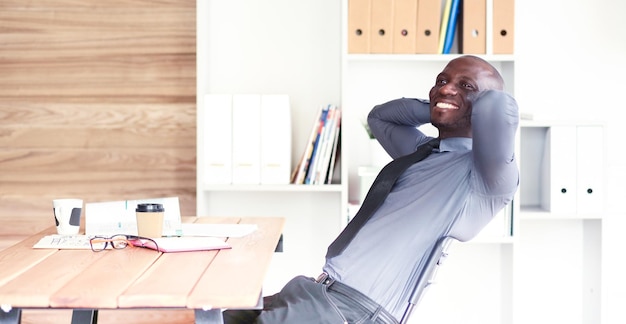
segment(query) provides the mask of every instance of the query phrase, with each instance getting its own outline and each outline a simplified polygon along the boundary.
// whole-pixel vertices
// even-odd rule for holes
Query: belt
[[[322,273],[315,281],[326,286],[328,291],[335,292],[363,307],[373,315],[377,314],[376,318],[386,324],[397,324],[398,322],[395,317],[388,312],[380,305],[359,291],[351,287],[333,279],[326,273]]]

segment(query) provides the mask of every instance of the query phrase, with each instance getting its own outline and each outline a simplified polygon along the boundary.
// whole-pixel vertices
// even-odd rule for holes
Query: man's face
[[[454,60],[449,63],[437,77],[435,84],[430,91],[430,105],[431,123],[440,130],[440,134],[445,133],[449,136],[471,136],[471,127],[470,120],[472,108],[472,101],[480,92],[489,89],[494,88],[494,78],[491,70],[485,63],[468,58],[462,57]]]

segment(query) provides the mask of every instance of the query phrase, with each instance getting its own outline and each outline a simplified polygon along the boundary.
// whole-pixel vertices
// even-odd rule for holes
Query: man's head
[[[490,63],[476,56],[465,55],[450,61],[436,79],[435,84],[430,91],[430,105],[431,123],[438,128],[441,138],[452,137],[471,137],[471,122],[472,102],[480,92],[487,90],[503,90],[504,82],[501,75]]]

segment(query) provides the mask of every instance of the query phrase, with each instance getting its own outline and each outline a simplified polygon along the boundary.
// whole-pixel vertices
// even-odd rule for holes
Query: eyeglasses
[[[110,237],[96,236],[90,239],[90,246],[93,252],[97,252],[104,251],[110,245],[114,249],[123,249],[128,246],[135,247],[144,247],[153,249],[158,251],[158,246],[155,240],[145,237],[132,235],[118,234]]]

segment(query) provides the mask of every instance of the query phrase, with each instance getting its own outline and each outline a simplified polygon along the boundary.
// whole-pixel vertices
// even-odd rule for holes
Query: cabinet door
[[[576,194],[577,198],[577,212],[583,216],[599,217],[602,211],[603,205],[602,197],[604,196],[603,187],[604,147],[603,128],[600,126],[577,126],[577,190]]]
[[[576,151],[577,147],[577,137],[576,126],[559,126],[550,126],[547,134],[543,164],[542,185],[540,189],[542,192],[542,208],[548,211],[555,213],[572,214],[576,213],[576,195],[577,155]]]

